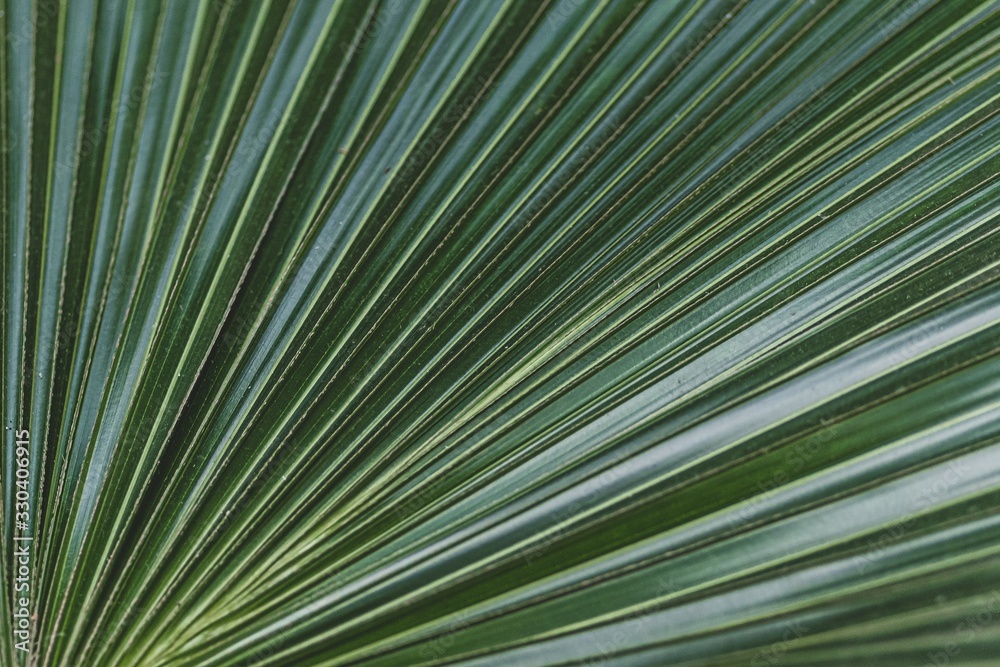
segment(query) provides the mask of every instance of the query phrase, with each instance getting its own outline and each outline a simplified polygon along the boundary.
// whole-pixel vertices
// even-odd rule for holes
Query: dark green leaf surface
[[[1000,3],[993,1],[561,0],[1,0],[4,459],[2,468],[0,664],[49,666],[416,665],[995,665],[1000,648]],[[17,430],[31,430],[32,651],[13,645]]]

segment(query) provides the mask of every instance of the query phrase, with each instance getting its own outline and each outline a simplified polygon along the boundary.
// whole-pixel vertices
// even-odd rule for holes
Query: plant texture
[[[0,0],[3,459],[0,468],[0,665],[24,667],[421,666],[997,666],[1000,648],[1000,1],[956,0]]]

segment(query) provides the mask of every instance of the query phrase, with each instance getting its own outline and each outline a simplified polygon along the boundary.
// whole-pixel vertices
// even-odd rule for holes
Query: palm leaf
[[[730,1],[186,0],[2,0],[3,395],[4,424],[1,664],[20,665],[883,665],[994,664],[998,649],[1000,366],[1000,182],[1000,5],[995,2]],[[27,593],[17,576],[24,548],[31,552]]]

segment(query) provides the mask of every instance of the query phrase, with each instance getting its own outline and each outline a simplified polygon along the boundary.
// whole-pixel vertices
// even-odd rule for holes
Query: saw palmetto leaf
[[[967,0],[859,1],[182,0],[2,0],[3,421],[2,665],[855,665],[994,664],[1000,649],[1000,93],[1000,3]],[[30,544],[30,589],[18,593],[18,549]],[[31,615],[24,645],[18,597],[27,594]],[[27,493],[31,517],[15,520]]]

